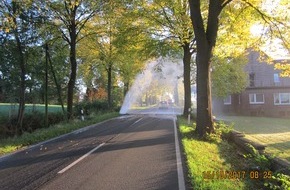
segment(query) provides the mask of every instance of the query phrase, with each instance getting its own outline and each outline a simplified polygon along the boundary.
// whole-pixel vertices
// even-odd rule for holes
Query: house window
[[[274,83],[276,84],[280,82],[279,74],[278,73],[274,73]]]
[[[224,105],[230,105],[231,103],[231,95],[227,96],[224,100]]]
[[[274,96],[274,104],[277,105],[289,105],[290,103],[290,93],[275,93]]]
[[[249,86],[251,87],[255,87],[255,73],[250,73],[249,76]]]
[[[250,105],[251,104],[264,104],[264,94],[260,93],[256,93],[254,94],[249,94]]]

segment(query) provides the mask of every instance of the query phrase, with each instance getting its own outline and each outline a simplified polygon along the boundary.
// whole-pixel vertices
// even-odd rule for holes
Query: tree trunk
[[[129,82],[125,82],[124,85],[124,92],[123,90],[124,97],[124,99],[129,89]]]
[[[3,87],[2,77],[0,75],[0,102],[2,102],[4,100]]]
[[[191,54],[190,51],[189,43],[185,43],[183,46],[184,56],[183,54],[183,59],[184,83],[184,108],[183,115],[186,116],[190,113],[189,109],[191,108],[191,92],[190,67]]]
[[[197,117],[196,130],[200,137],[202,137],[207,133],[211,133],[214,131],[213,124],[212,114],[211,93],[211,89],[210,68],[210,59],[211,53],[207,50],[202,50],[204,51],[199,51],[198,50],[196,59],[197,67]]]
[[[213,47],[215,46],[217,36],[218,26],[218,17],[223,7],[222,5],[223,1],[209,0],[208,9],[208,13],[206,26],[203,24],[205,23],[202,16],[200,0],[189,0],[190,10],[190,14],[195,36],[196,40],[197,52],[196,62],[197,66],[197,119],[196,130],[200,137],[205,137],[206,133],[210,133],[214,132],[213,120],[212,115],[211,95],[210,68],[211,64],[210,61],[212,54]]]
[[[49,124],[48,123],[48,46],[49,45],[45,44],[45,127],[47,128]]]
[[[49,48],[47,45],[47,50],[48,58],[50,66],[50,69],[52,73],[53,77],[57,90],[59,98],[60,103],[62,108],[63,114],[65,117],[65,110],[63,100],[62,98],[61,87],[59,84],[57,79],[56,76],[52,62],[49,52]],[[66,116],[65,118],[67,118]]]
[[[15,32],[15,37],[19,54],[20,75],[20,81],[19,100],[19,106],[18,113],[16,130],[16,134],[21,133],[22,133],[23,120],[24,116],[25,106],[25,85],[26,87],[25,80],[26,71],[25,66],[25,62],[24,58],[22,45],[17,32]],[[16,19],[14,22],[16,23]]]
[[[71,27],[71,31],[70,35],[71,39],[70,46],[70,56],[71,70],[70,77],[68,85],[67,104],[67,115],[68,119],[71,119],[73,116],[73,103],[74,91],[76,76],[77,67],[76,58],[76,29],[75,27]]]
[[[111,89],[112,91],[112,65],[113,64],[109,63],[109,66],[107,70],[108,78],[107,90],[108,94],[108,107],[111,108],[112,104]]]

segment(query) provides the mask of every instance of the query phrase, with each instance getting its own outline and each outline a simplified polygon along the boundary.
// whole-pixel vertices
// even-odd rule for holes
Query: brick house
[[[233,113],[242,115],[255,116],[278,117],[290,117],[290,78],[283,78],[279,76],[280,71],[274,69],[274,64],[268,64],[264,62],[259,60],[259,52],[251,52],[248,57],[249,61],[245,68],[245,72],[247,72],[249,77],[249,82],[248,86],[242,93],[230,95],[223,100],[219,99],[213,98],[213,113],[217,115],[228,114]]]

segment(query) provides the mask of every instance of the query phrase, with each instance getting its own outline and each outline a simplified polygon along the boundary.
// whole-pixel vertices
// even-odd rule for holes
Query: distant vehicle
[[[168,105],[172,107],[174,104],[172,100],[170,98],[167,103],[168,103]]]
[[[167,109],[169,106],[167,102],[168,101],[161,101],[159,104],[159,109]]]

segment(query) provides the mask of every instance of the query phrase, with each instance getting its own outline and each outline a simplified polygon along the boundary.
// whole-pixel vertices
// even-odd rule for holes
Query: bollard
[[[81,111],[81,120],[84,121],[84,112],[82,108]]]

